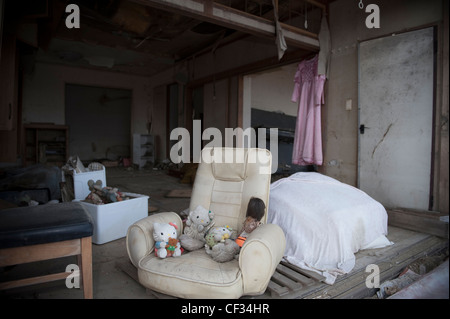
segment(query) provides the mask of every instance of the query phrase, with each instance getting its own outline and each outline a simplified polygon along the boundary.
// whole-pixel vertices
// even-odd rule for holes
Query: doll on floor
[[[251,232],[259,226],[261,225],[261,219],[263,218],[265,211],[265,203],[259,198],[252,197],[249,201],[246,214],[246,219],[244,223],[242,231],[238,238],[236,239],[236,243],[241,247],[242,247],[246,239]]]
[[[218,243],[211,248],[208,252],[211,256],[216,262],[226,262],[238,258],[240,250],[249,234],[261,224],[261,220],[264,215],[265,211],[265,204],[261,199],[252,197],[248,204],[246,215],[246,219],[244,223],[242,231],[238,238],[235,240],[228,238],[223,241]]]

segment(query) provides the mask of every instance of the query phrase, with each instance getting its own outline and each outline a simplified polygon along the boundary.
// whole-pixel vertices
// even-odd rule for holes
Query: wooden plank
[[[433,254],[444,247],[448,247],[448,243],[445,239],[392,226],[389,226],[389,240],[393,241],[394,245],[383,248],[366,250],[361,251],[356,254],[356,264],[354,269],[348,274],[342,276],[338,276],[334,285],[329,285],[325,283],[317,281],[313,284],[296,291],[291,291],[287,294],[280,296],[273,294],[269,298],[291,299],[328,298],[363,298],[371,295],[375,292],[375,288],[369,289],[365,286],[365,281],[369,273],[364,272],[368,264],[376,264],[380,266],[381,281],[393,278],[408,265],[423,256]],[[289,268],[296,270],[297,267],[289,263],[283,261],[280,263]],[[304,272],[303,268],[298,271]]]
[[[268,288],[271,293],[273,297],[278,296],[282,296],[286,295],[291,291],[286,287],[280,286],[280,285],[271,280],[268,285]]]
[[[92,275],[92,256],[91,237],[83,237],[85,238],[64,241],[44,244],[10,248],[0,250],[0,266],[20,264],[71,256],[78,255],[79,266],[81,270],[83,290],[85,298],[93,298]],[[64,272],[27,278],[0,283],[0,289],[9,289],[64,279],[68,277],[70,273]],[[76,275],[81,276],[78,270]]]
[[[448,242],[438,237],[430,236],[414,245],[403,249],[401,251],[393,250],[392,253],[374,262],[380,268],[380,284],[384,281],[395,277],[410,264],[421,257],[431,254],[448,246]],[[358,271],[350,273],[341,277],[331,286],[327,285],[321,289],[313,293],[302,297],[309,299],[321,298],[346,299],[363,298],[371,295],[375,292],[375,288],[366,288],[365,281],[369,273],[363,268]]]
[[[148,6],[180,14],[204,21],[212,23],[253,35],[272,38],[276,37],[275,22],[271,20],[250,14],[246,12],[229,7],[219,3],[201,0],[186,0],[177,2],[169,0],[131,0],[133,1]],[[319,43],[317,34],[295,27],[280,23],[284,31],[284,36],[287,43],[289,45],[318,52],[319,48]]]
[[[74,239],[65,241],[27,246],[8,248],[0,249],[0,266],[5,266],[25,263],[37,261],[57,258],[81,254],[80,239]]]
[[[431,255],[440,250],[441,245],[433,245],[428,249],[424,248],[422,251],[418,250],[412,255],[402,261],[395,262],[395,264],[392,263],[388,264],[382,264],[379,266],[380,270],[380,284],[387,280],[390,280],[397,277],[406,267],[418,259],[422,257],[427,255]],[[348,299],[350,298],[355,299],[355,298],[359,299],[370,296],[376,293],[375,287],[370,289],[365,286],[365,281],[369,273],[363,273],[359,274],[360,281],[353,287],[340,294],[335,296],[334,298],[341,299]],[[426,245],[430,245],[429,241]],[[355,278],[357,279],[357,275]]]
[[[81,269],[82,275],[81,279],[82,279],[83,294],[85,299],[93,299],[93,284],[92,261],[92,237],[85,237],[81,239],[81,253],[79,256],[79,265]]]
[[[272,277],[268,287],[271,294],[272,298],[279,298],[284,296],[293,295],[293,293],[304,290],[304,288],[317,284],[325,280],[325,277],[313,272],[307,271],[298,267],[283,261],[282,261],[277,267],[275,272]]]
[[[301,268],[297,266],[284,261],[282,261],[281,264],[292,269],[297,272],[298,272],[319,282],[324,282],[326,278],[323,276],[315,272],[304,269]]]
[[[58,273],[40,276],[22,279],[5,282],[0,283],[0,290],[4,290],[9,289],[21,287],[38,284],[54,281],[65,279],[69,276],[69,273],[65,272],[60,272],[62,273]]]
[[[387,210],[388,216],[388,221],[389,225],[395,226],[407,229],[429,234],[445,238],[449,238],[448,229],[449,223],[444,221],[440,219],[441,215],[437,213],[394,209],[396,210]]]
[[[303,285],[310,285],[314,283],[315,281],[305,276],[300,273],[293,270],[281,264],[280,263],[277,267],[277,271],[291,279],[300,283]]]
[[[275,272],[272,276],[272,281],[287,287],[291,290],[296,291],[302,288],[303,286],[302,284],[294,281],[289,278],[284,276],[277,272]]]

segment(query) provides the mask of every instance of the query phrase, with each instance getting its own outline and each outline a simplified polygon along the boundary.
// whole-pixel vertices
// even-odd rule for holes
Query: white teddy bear
[[[205,240],[205,235],[208,231],[214,224],[214,213],[199,205],[194,210],[190,212],[186,220],[186,225],[184,229],[184,234],[180,236],[180,241],[182,246],[187,250],[191,251],[196,250],[204,246]]]
[[[177,238],[177,226],[173,223],[154,223],[153,237],[155,241],[155,255],[161,258],[165,258],[169,256],[177,257],[181,255],[181,247],[180,243]]]

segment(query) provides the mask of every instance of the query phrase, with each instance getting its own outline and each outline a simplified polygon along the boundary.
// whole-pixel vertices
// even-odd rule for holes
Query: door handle
[[[363,124],[362,123],[359,127],[360,134],[364,134],[365,133],[365,129],[369,129],[369,127],[367,127]]]

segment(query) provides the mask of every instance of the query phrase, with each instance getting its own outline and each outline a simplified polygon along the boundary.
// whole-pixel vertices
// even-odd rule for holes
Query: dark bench
[[[69,256],[77,255],[81,278],[80,282],[83,288],[84,298],[93,298],[92,275],[92,246],[91,237],[93,233],[93,224],[90,216],[79,202],[67,203],[53,204],[5,209],[0,211],[0,267],[20,264]],[[1,290],[41,283],[67,278],[70,273],[62,272],[60,273],[0,283]]]

